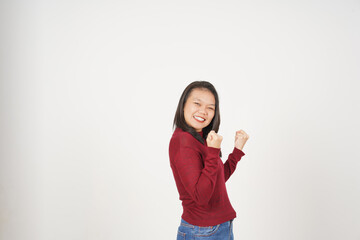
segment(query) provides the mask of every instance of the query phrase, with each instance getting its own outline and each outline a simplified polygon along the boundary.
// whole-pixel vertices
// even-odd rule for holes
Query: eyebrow
[[[194,99],[194,100],[203,101],[201,99],[195,98]],[[215,106],[215,104],[208,104],[211,105]]]

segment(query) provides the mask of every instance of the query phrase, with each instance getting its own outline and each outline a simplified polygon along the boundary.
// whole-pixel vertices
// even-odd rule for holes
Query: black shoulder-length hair
[[[204,81],[194,81],[187,86],[184,90],[181,96],[179,101],[174,119],[173,125],[173,129],[179,127],[184,131],[188,132],[204,145],[204,141],[205,141],[195,129],[187,124],[184,117],[184,107],[187,100],[191,93],[195,89],[208,90],[214,95],[215,101],[215,112],[214,116],[212,120],[208,126],[202,129],[203,133],[203,137],[206,139],[209,132],[213,130],[217,133],[219,129],[220,123],[219,99],[217,92],[214,86],[210,82]],[[222,156],[221,150],[219,156]]]

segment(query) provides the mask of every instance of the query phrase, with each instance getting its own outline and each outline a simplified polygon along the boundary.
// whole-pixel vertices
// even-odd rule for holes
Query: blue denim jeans
[[[234,240],[233,231],[233,220],[235,219],[232,219],[228,221],[217,225],[203,227],[205,226],[199,226],[193,225],[187,222],[183,219],[181,218],[180,226],[178,227],[177,240],[230,240]]]

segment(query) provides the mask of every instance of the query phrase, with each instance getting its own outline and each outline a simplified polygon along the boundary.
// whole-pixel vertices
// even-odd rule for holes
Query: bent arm
[[[224,172],[225,182],[228,180],[235,170],[237,165],[237,164],[240,160],[245,154],[243,151],[235,147],[234,146],[233,152],[230,154],[229,155],[227,160],[224,164]]]
[[[177,154],[175,161],[175,165],[178,172],[180,178],[186,190],[191,197],[197,204],[202,205],[206,205],[209,201],[214,191],[219,171],[218,170],[220,167],[220,159],[219,155],[220,149],[211,147],[208,147],[206,156],[203,161],[199,153],[190,146],[181,146]]]

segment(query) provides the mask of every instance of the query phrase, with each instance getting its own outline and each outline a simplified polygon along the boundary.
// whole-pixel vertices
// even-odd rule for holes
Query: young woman
[[[212,84],[206,81],[195,81],[188,85],[182,94],[179,102],[173,123],[176,128],[171,138],[169,145],[169,150],[170,164],[179,194],[179,199],[182,201],[183,211],[178,229],[177,240],[200,239],[228,240],[233,238],[233,221],[236,217],[236,213],[229,200],[225,183],[234,172],[239,161],[245,154],[242,150],[249,137],[243,130],[236,131],[235,136],[235,145],[232,153],[228,157],[227,161],[224,164],[221,159],[221,144],[223,137],[217,134],[220,123],[219,100],[217,92]]]

